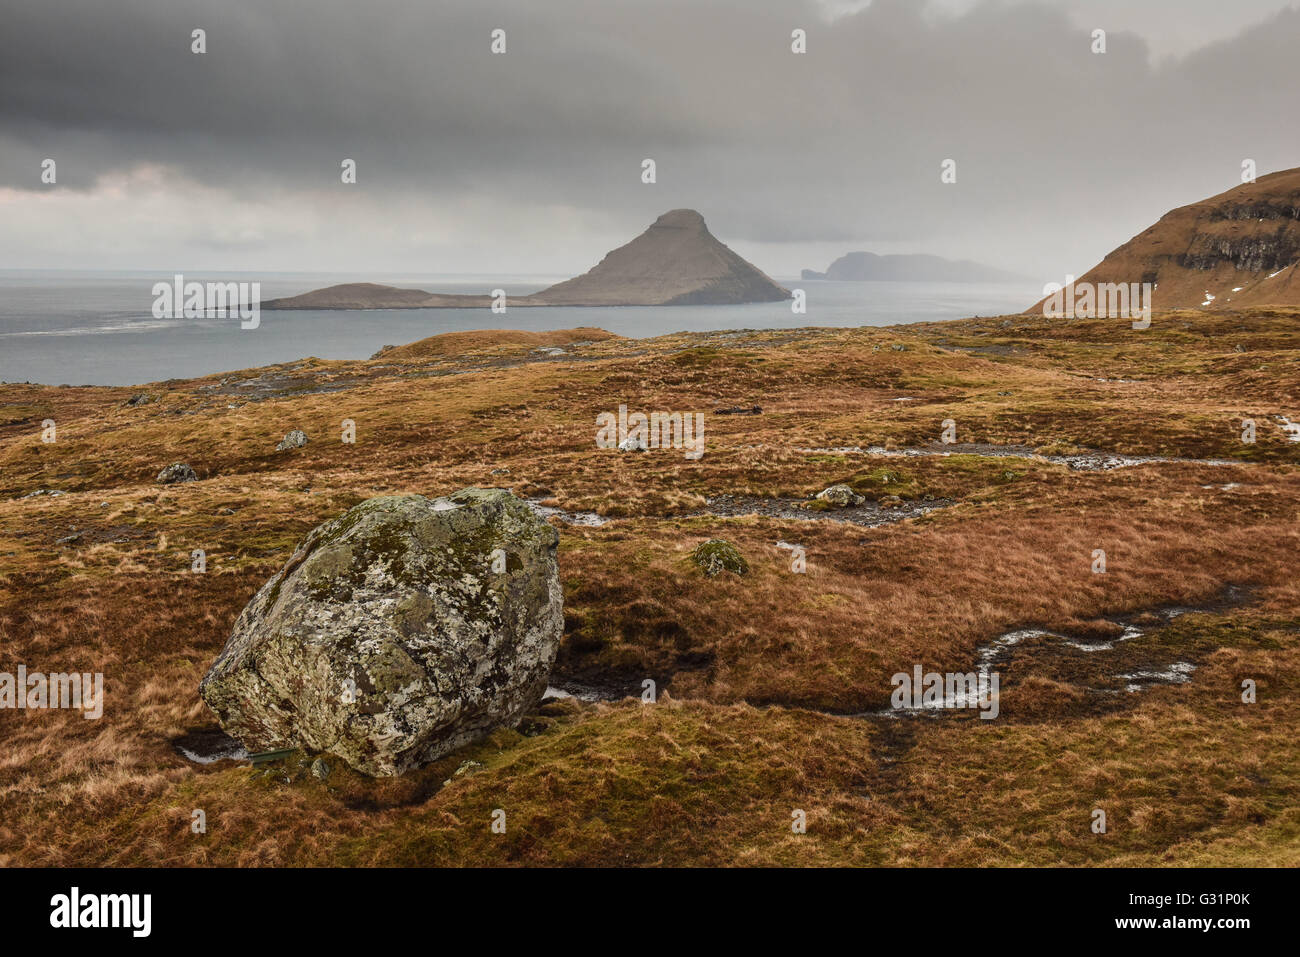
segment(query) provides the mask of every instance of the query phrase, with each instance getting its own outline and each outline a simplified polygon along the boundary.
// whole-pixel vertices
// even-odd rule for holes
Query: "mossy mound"
[[[693,562],[703,570],[708,577],[713,577],[725,571],[730,571],[740,576],[748,573],[749,567],[744,557],[734,545],[722,539],[712,539],[697,546],[692,554]]]

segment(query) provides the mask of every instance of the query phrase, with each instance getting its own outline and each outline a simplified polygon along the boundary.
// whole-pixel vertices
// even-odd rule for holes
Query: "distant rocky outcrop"
[[[1024,277],[967,260],[951,260],[936,256],[921,254],[901,254],[879,255],[868,252],[851,252],[835,260],[824,273],[806,269],[801,272],[803,280],[868,281],[988,282],[1024,281]]]
[[[331,753],[368,776],[393,775],[430,762],[501,727],[513,726],[542,698],[563,630],[562,597],[556,562],[558,533],[506,490],[467,489],[442,499],[411,495],[373,498],[309,533],[282,570],[267,582],[243,610],[225,647],[202,680],[199,692],[227,731],[254,753],[290,748]]]
[[[281,441],[276,447],[276,451],[283,451],[303,447],[308,444],[309,440],[308,436],[302,430],[294,429],[287,433]]]
[[[578,328],[536,332],[502,329],[443,333],[400,346],[387,346],[373,357],[394,360],[422,359],[445,356],[460,356],[470,352],[489,350],[562,346],[573,348],[620,337],[595,327]]]
[[[197,474],[187,463],[177,462],[164,467],[159,473],[156,480],[160,484],[166,485],[197,481]]]
[[[587,273],[527,296],[507,298],[507,307],[739,304],[790,299],[790,293],[711,235],[701,215],[692,209],[676,209],[662,215],[641,236],[610,252]],[[488,307],[492,301],[488,295],[446,295],[369,283],[347,283],[263,303],[262,309],[375,309]]]
[[[1262,305],[1300,305],[1300,168],[1269,174],[1210,198],[1170,211],[1153,225],[1106,256],[1103,261],[1076,280],[1076,284],[1152,283],[1152,306],[1157,309],[1180,308],[1228,309]],[[1027,311],[1041,312],[1042,300]]]
[[[835,484],[818,493],[815,498],[830,505],[840,508],[861,505],[865,500],[864,496],[857,494],[848,484]]]

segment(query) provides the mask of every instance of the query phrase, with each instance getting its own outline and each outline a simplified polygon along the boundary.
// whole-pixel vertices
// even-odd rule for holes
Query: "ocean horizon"
[[[64,385],[123,386],[216,374],[305,358],[366,359],[386,345],[400,345],[442,333],[503,328],[536,331],[592,326],[635,339],[680,332],[764,328],[884,326],[1021,312],[1042,293],[1028,283],[842,282],[773,276],[782,285],[807,291],[807,313],[792,314],[790,301],[731,305],[593,307],[513,307],[501,315],[484,308],[376,310],[263,311],[256,329],[241,329],[238,319],[157,319],[152,313],[154,283],[171,281],[176,273],[152,270],[108,271],[0,270],[0,381]],[[342,282],[372,281],[442,293],[487,293],[500,287],[510,296],[528,295],[567,277],[519,274],[508,278],[487,275],[411,274],[377,275],[182,271],[188,282],[260,282],[262,302]]]

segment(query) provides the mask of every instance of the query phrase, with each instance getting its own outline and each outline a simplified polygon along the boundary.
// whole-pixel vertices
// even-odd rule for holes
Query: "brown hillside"
[[[1239,308],[1247,305],[1300,305],[1300,285],[1295,264],[1300,260],[1300,168],[1270,174],[1213,197],[1171,211],[1146,230],[1106,256],[1104,260],[1077,281],[1084,284],[1155,282],[1153,301],[1155,308]],[[1041,300],[1028,311],[1039,312],[1042,306]]]
[[[499,347],[530,347],[534,348],[561,347],[575,343],[590,344],[620,337],[595,327],[579,327],[573,329],[533,332],[518,330],[480,330],[445,333],[426,338],[406,345],[385,349],[380,354],[386,359],[414,359],[433,356],[448,356],[464,354],[472,350]]]
[[[1168,313],[1139,336],[1115,321],[1004,317],[880,328],[723,331],[598,341],[585,329],[557,355],[491,332],[426,340],[424,357],[302,361],[127,389],[0,383],[0,671],[103,672],[103,716],[88,721],[73,708],[0,710],[0,867],[623,866],[1295,867],[1300,861],[1300,578],[1300,444],[1283,424],[1300,418],[1300,309]],[[550,683],[575,696],[544,702],[519,725],[399,778],[364,779],[327,754],[317,775],[303,754],[262,765],[211,751],[224,737],[197,688],[247,602],[287,563],[311,529],[380,494],[442,495],[468,486],[509,488],[556,524],[566,632]],[[996,721],[966,709],[918,714],[891,709],[892,675],[918,667],[967,673],[991,653],[1000,680]],[[702,411],[708,448],[698,461],[664,448],[633,454],[596,446],[597,417],[626,402],[632,410]],[[697,546],[719,537],[738,548],[749,571],[708,576],[692,559]],[[867,501],[860,508],[828,508],[815,494],[842,482]],[[199,480],[160,486],[160,467],[186,460]],[[311,436],[306,447],[275,449],[290,428]],[[1091,833],[1091,812],[1106,809],[1109,833]],[[1241,442],[1242,419],[1258,421],[1258,441]],[[509,814],[506,834],[488,830],[496,808]],[[806,810],[807,833],[791,832],[791,810]],[[42,442],[44,419],[58,421],[58,442]],[[802,573],[780,542],[807,550]],[[192,808],[205,810],[207,832],[191,831]],[[1094,549],[1106,550],[1107,573],[1093,573]],[[1242,701],[1244,679],[1258,682],[1258,700]],[[192,570],[193,549],[205,550],[206,572]],[[959,445],[938,439],[951,417]]]

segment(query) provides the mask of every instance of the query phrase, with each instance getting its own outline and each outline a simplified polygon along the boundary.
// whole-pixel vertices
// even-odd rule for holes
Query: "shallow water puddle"
[[[1143,634],[1143,630],[1133,625],[1128,625],[1121,635],[1110,641],[1090,642],[1077,640],[1061,635],[1053,635],[1062,639],[1066,645],[1077,650],[1088,652],[1109,651],[1114,649],[1117,643],[1135,638]]]
[[[1089,641],[1058,632],[1035,628],[1020,629],[1007,632],[978,647],[975,654],[974,673],[977,678],[993,675],[999,666],[1006,665],[1011,650],[1029,641],[1043,640],[1090,656],[1114,651],[1122,644],[1161,627],[1183,614],[1208,610],[1177,606],[1158,610],[1153,613],[1161,621],[1147,629],[1131,623],[1115,622],[1124,626],[1121,634],[1109,640]],[[1135,693],[1160,684],[1179,684],[1189,682],[1196,665],[1191,662],[1179,660],[1163,666],[1140,667],[1130,671],[1096,675],[1103,682],[1107,679],[1124,683],[1125,692]],[[979,702],[965,686],[952,691],[945,685],[941,698],[917,707],[889,708],[862,716],[895,717],[905,714],[920,714],[933,715],[943,711],[969,709],[979,707]],[[1072,678],[1069,682],[1087,693],[1108,695],[1120,693],[1117,688],[1100,687]]]
[[[599,527],[605,525],[609,520],[593,512],[571,512],[555,507],[543,505],[539,499],[529,499],[524,502],[537,514],[544,519],[554,516],[567,524],[586,527]]]
[[[209,765],[223,760],[246,761],[251,756],[239,741],[219,730],[203,730],[190,733],[172,742],[176,752],[188,760],[201,765]]]
[[[587,703],[606,701],[617,701],[629,696],[625,693],[611,689],[566,682],[564,687],[549,684],[544,693],[542,701],[571,699]]]
[[[1240,465],[1244,463],[1232,460],[1176,458],[1160,456],[1129,455],[1101,452],[1090,452],[1067,455],[1053,455],[1039,454],[1027,446],[1005,446],[980,443],[952,444],[954,445],[893,449],[871,446],[798,448],[794,451],[806,454],[861,455],[872,457],[944,457],[954,455],[972,455],[995,458],[1010,458],[1034,460],[1063,465],[1075,471],[1099,472],[1140,465],[1165,463],[1216,466]]]
[[[1163,670],[1141,670],[1131,673],[1122,674],[1117,676],[1128,681],[1125,690],[1130,693],[1138,692],[1151,685],[1165,683],[1185,683],[1191,680],[1191,675],[1196,666],[1189,662],[1179,661],[1173,663]]]
[[[789,498],[763,498],[725,494],[707,499],[706,505],[707,514],[722,517],[738,517],[757,514],[764,517],[803,520],[825,520],[867,527],[876,527],[922,516],[954,504],[949,500],[936,499],[924,504],[905,502],[890,506],[868,502],[858,506],[822,509],[809,508],[809,500]]]

